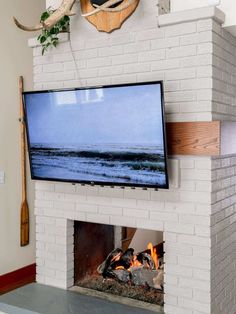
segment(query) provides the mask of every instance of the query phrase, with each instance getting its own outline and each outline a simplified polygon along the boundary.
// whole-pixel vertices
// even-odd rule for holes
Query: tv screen
[[[60,181],[106,185],[134,186],[162,188],[168,188],[164,124],[162,82],[143,83],[63,90],[28,92],[24,92],[24,101],[29,153],[32,179]]]

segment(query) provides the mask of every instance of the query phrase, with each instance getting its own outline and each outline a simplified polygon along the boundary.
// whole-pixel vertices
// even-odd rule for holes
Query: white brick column
[[[171,189],[158,191],[124,188],[94,187],[56,183],[37,182],[35,209],[37,228],[37,280],[41,283],[66,288],[73,284],[73,221],[76,220],[163,231],[165,243],[165,314],[236,314],[235,303],[235,227],[235,187],[236,181],[235,156],[223,156],[218,158],[174,156],[177,165],[176,169],[170,168]],[[41,57],[41,47],[36,47],[34,39],[29,44],[34,47],[34,75],[35,89],[44,89],[112,84],[156,80],[164,80],[166,121],[189,121],[236,120],[236,39],[221,28],[224,18],[221,11],[212,7],[204,8],[157,17],[157,0],[150,0],[140,4],[135,12],[124,24],[121,29],[110,34],[99,33],[84,19],[78,16],[71,21],[71,46],[67,36],[63,36],[63,41],[58,48]],[[74,57],[78,72],[75,68]]]
[[[44,284],[61,288],[66,289],[74,285],[74,258],[73,254],[74,246],[74,240],[73,236],[74,230],[73,225],[73,221],[62,218],[57,218],[45,216],[36,216],[36,249],[37,276],[36,279],[38,283]]]
[[[212,313],[223,314],[236,313],[236,284],[235,286],[236,278],[236,174],[236,154],[214,158],[212,164],[212,177],[213,181],[212,186],[212,203],[211,230],[211,240],[212,244],[211,257],[211,290],[212,300],[211,298]]]

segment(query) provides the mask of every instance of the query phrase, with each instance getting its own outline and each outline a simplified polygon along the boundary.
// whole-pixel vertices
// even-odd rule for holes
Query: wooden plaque
[[[139,3],[139,0],[137,0],[127,8],[125,9],[120,12],[107,12],[101,11],[91,16],[85,18],[88,20],[88,21],[96,27],[98,31],[103,31],[109,33],[116,29],[119,29],[123,23],[135,10]],[[80,0],[82,13],[85,14],[90,12],[94,10],[95,8],[91,5],[90,0]],[[128,0],[124,0],[123,3],[124,3]]]

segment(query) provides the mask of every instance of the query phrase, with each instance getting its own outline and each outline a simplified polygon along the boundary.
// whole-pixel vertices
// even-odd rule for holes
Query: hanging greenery
[[[52,28],[48,29],[42,28],[42,33],[38,36],[37,41],[41,44],[42,48],[42,56],[49,48],[58,46],[59,42],[58,34],[63,32],[67,32],[69,31],[70,21],[70,17],[66,15],[58,21]],[[41,16],[40,21],[42,23],[55,11],[50,8],[43,12]]]

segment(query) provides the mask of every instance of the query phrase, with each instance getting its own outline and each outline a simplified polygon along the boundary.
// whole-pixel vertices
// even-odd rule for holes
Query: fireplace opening
[[[162,232],[124,227],[113,226],[101,224],[79,222],[75,222],[74,243],[75,243],[74,252],[74,270],[75,286],[99,291],[125,297],[158,305],[163,307],[164,291],[164,265],[163,236]]]

